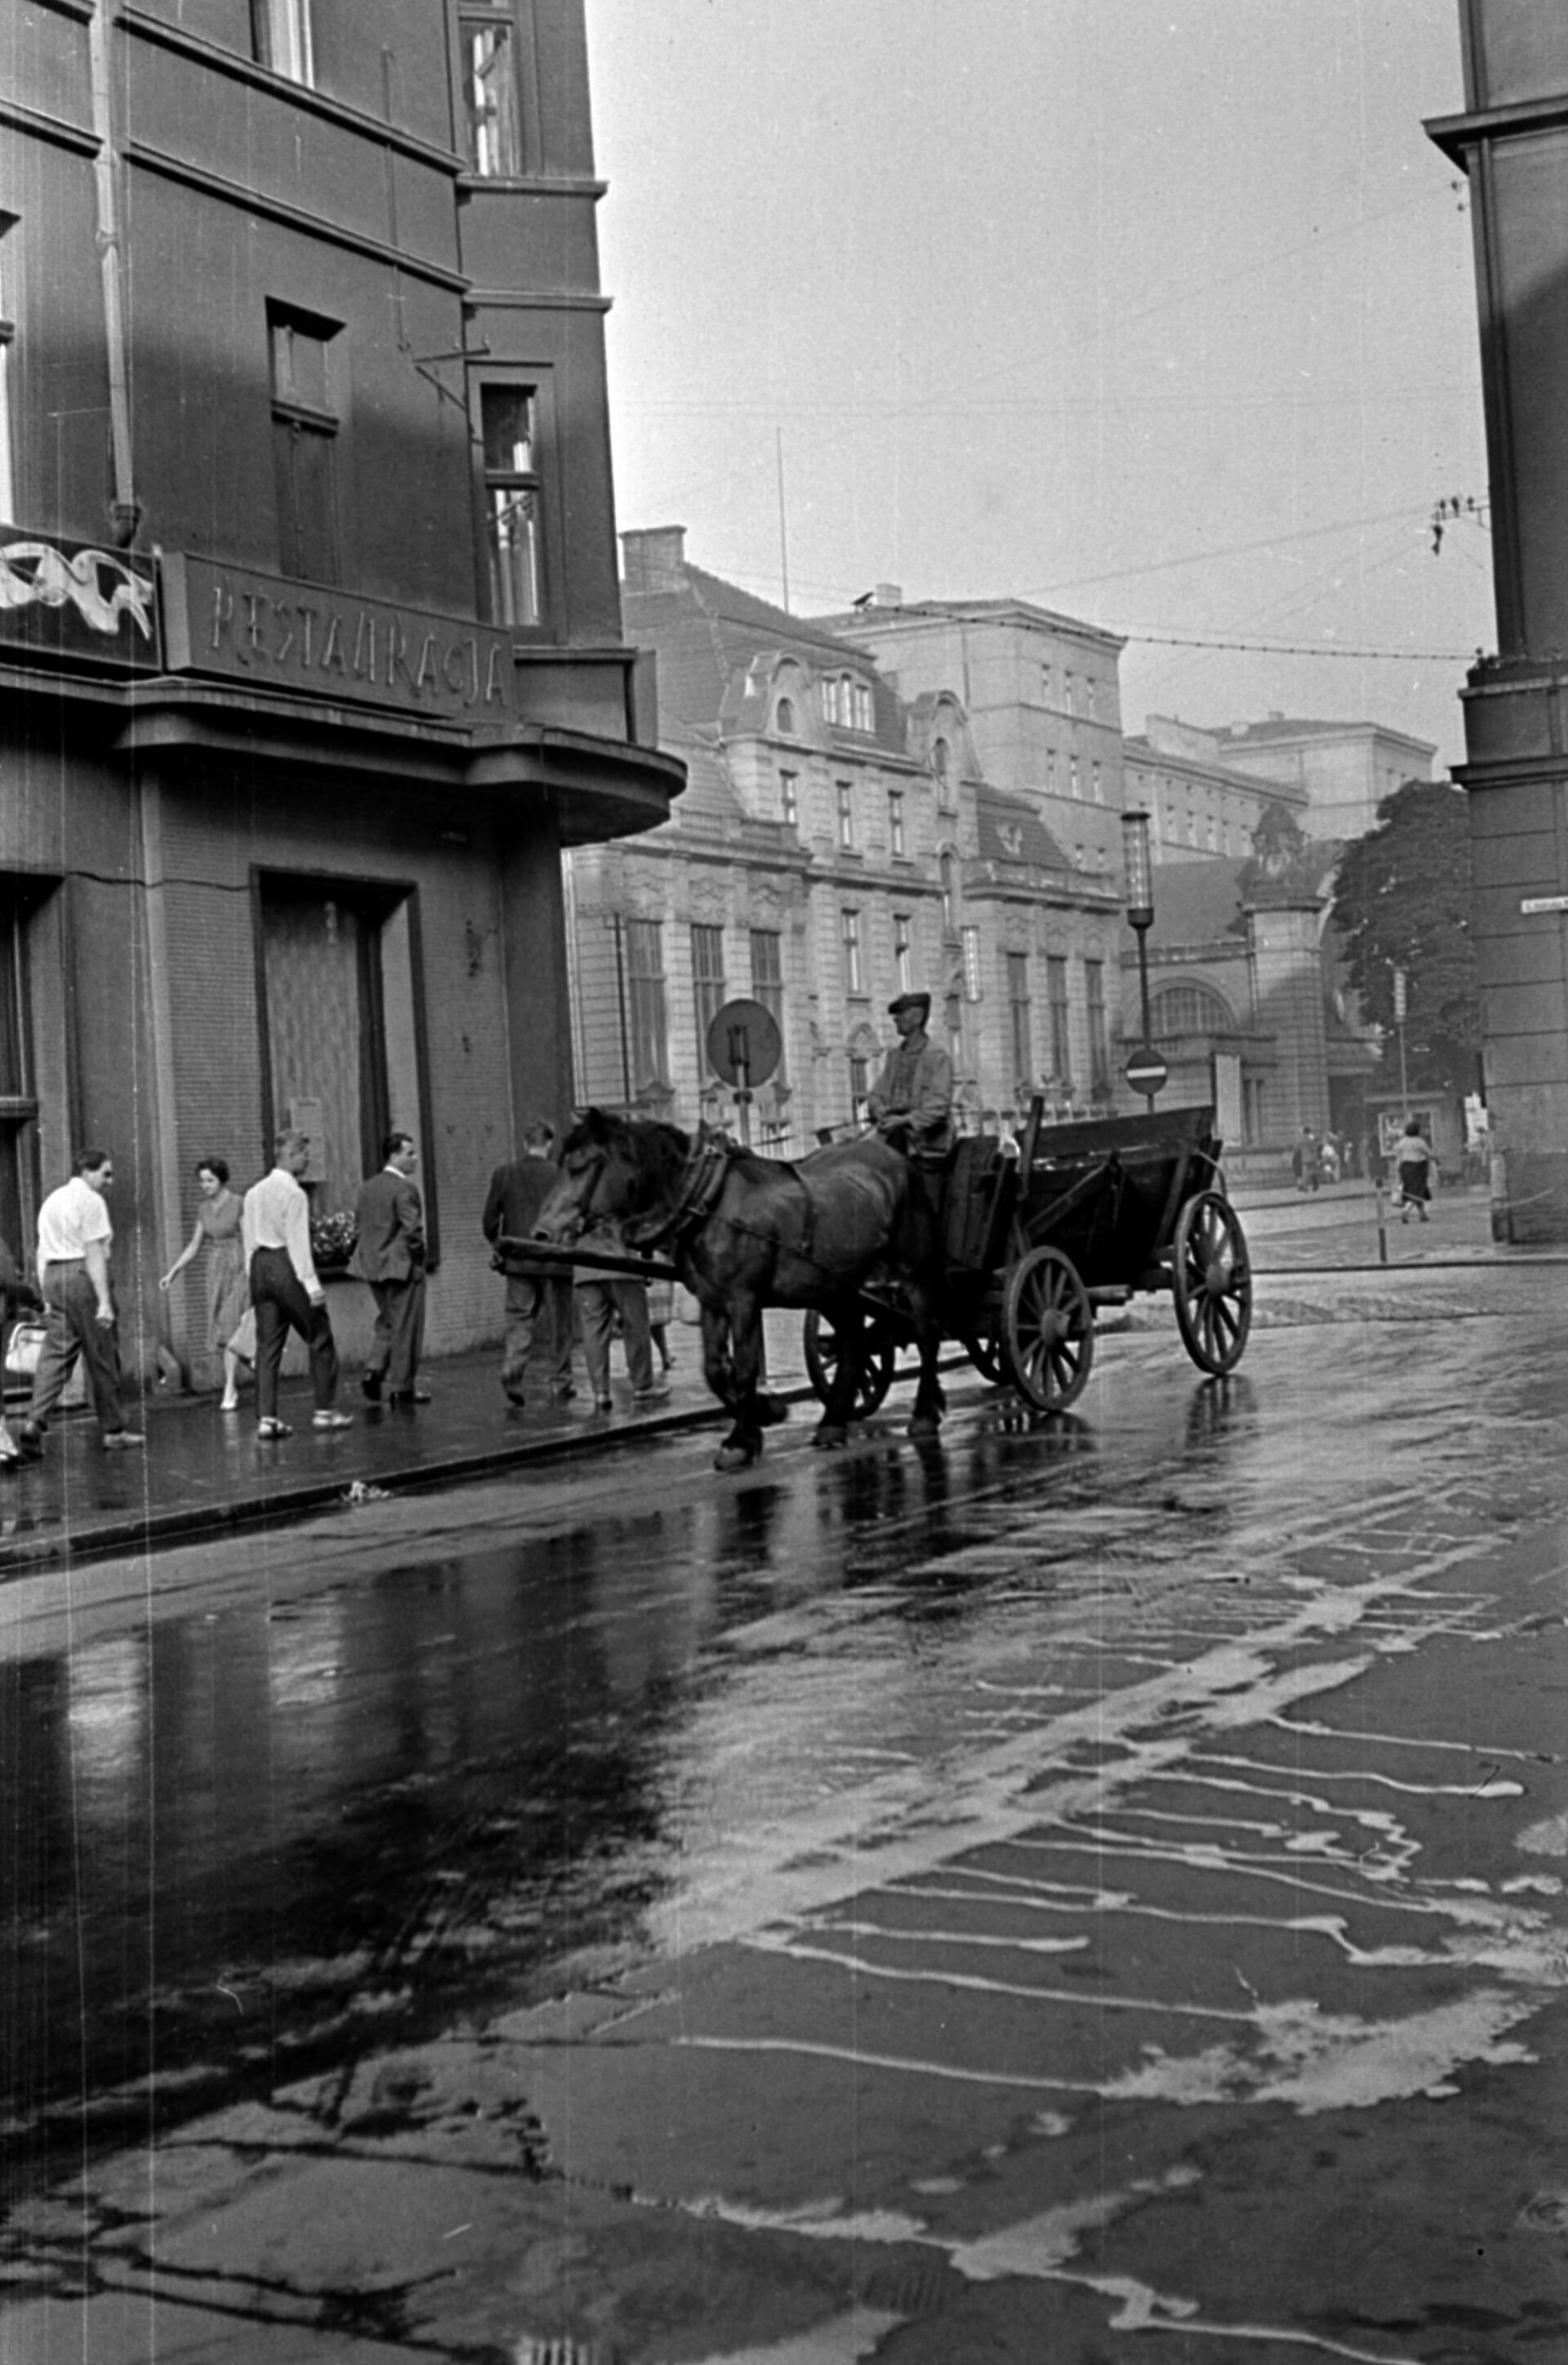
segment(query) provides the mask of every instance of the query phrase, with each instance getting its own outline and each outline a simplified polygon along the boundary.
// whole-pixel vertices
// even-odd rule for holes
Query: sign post
[[[710,1066],[722,1080],[734,1088],[743,1147],[751,1148],[749,1109],[756,1087],[768,1082],[777,1070],[782,1052],[781,1034],[772,1014],[764,1005],[744,997],[723,1004],[715,1014],[707,1030],[706,1048]]]

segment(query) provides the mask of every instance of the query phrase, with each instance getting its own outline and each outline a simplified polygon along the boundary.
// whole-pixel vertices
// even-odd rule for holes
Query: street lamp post
[[[1124,865],[1127,920],[1137,937],[1140,997],[1141,1042],[1126,1070],[1128,1082],[1146,1095],[1151,1115],[1156,1096],[1166,1080],[1166,1070],[1153,1045],[1148,965],[1147,936],[1154,917],[1149,815],[1143,811],[1126,812],[1122,818]]]

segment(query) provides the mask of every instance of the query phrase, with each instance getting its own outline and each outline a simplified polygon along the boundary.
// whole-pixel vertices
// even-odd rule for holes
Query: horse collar
[[[728,1148],[711,1142],[694,1144],[682,1173],[679,1190],[671,1205],[643,1218],[630,1221],[623,1227],[628,1242],[644,1250],[673,1241],[708,1216],[719,1197],[733,1152]]]

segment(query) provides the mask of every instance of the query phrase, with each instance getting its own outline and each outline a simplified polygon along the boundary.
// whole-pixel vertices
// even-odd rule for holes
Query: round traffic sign
[[[1133,1090],[1150,1096],[1159,1092],[1168,1082],[1169,1070],[1165,1060],[1150,1044],[1143,1043],[1134,1048],[1126,1061],[1124,1071],[1126,1083]]]
[[[770,1011],[756,1001],[741,998],[723,1004],[710,1022],[706,1038],[707,1056],[711,1068],[728,1084],[752,1090],[772,1078],[778,1065],[782,1049],[780,1031]]]

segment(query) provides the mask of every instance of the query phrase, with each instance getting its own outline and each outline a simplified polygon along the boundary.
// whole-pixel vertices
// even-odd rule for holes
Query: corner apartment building
[[[494,1328],[498,1308],[476,1219],[488,1173],[526,1115],[564,1115],[572,1093],[561,849],[663,822],[681,773],[652,743],[647,678],[621,633],[582,0],[14,0],[0,25],[0,1233],[25,1250],[38,1202],[84,1140],[114,1150],[121,1292],[148,1311],[154,1277],[189,1231],[192,1165],[218,1154],[243,1184],[267,1163],[274,1126],[293,1119],[311,1133],[316,1210],[347,1206],[390,1121],[417,1131],[431,1242],[431,1347],[454,1350]],[[350,1351],[369,1311],[345,1280],[331,1308]],[[200,1328],[196,1289],[174,1321]]]
[[[791,1155],[852,1126],[893,1037],[885,1004],[901,989],[931,991],[933,1035],[953,1051],[960,1120],[972,1130],[1014,1121],[1036,1089],[1061,1113],[1110,1104],[1116,992],[1118,896],[1111,876],[1074,863],[1026,801],[987,779],[964,700],[939,678],[905,700],[864,649],[821,623],[799,619],[689,563],[678,526],[624,534],[623,607],[628,634],[657,656],[663,742],[689,768],[689,786],[670,823],[624,847],[583,850],[570,865],[580,1097],[734,1126],[739,1110],[704,1055],[708,1024],[728,999],[755,999],[774,1014],[784,1043],[779,1071],[760,1087],[750,1120],[758,1144]]]

